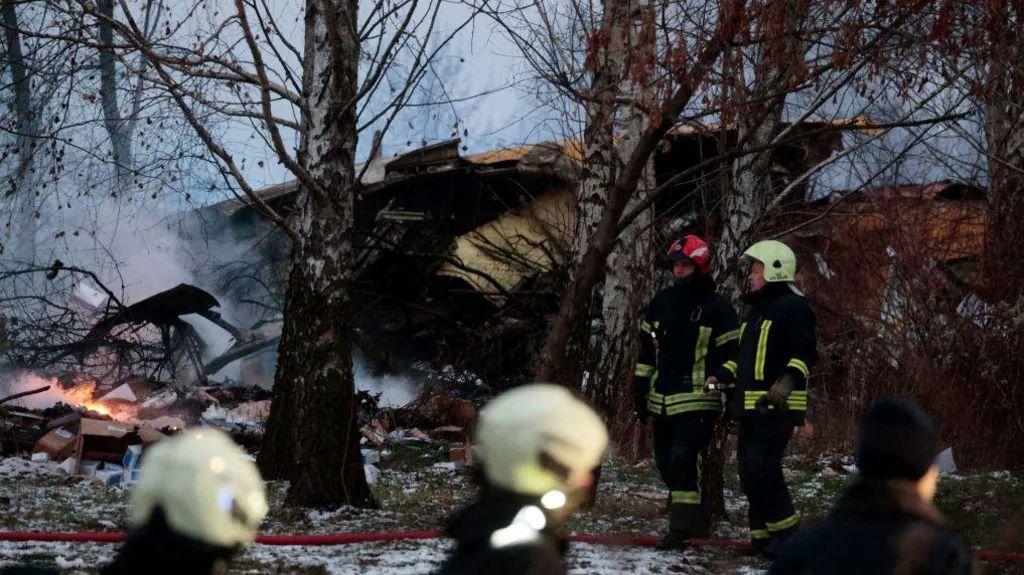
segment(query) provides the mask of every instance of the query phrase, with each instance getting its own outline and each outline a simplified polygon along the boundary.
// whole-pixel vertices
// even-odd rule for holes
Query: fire
[[[62,394],[66,403],[100,414],[109,416],[119,421],[130,421],[136,419],[137,411],[135,406],[119,402],[102,403],[95,400],[94,395],[98,383],[94,381],[81,381],[71,389],[62,389]]]
[[[102,404],[89,402],[90,403],[79,404],[84,408],[91,411],[104,415],[112,416],[114,415],[107,407]]]

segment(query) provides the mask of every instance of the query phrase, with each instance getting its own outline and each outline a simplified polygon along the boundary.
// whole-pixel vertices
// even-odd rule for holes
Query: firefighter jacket
[[[174,531],[167,523],[162,509],[158,507],[152,512],[149,522],[132,530],[114,561],[102,569],[101,575],[125,575],[143,573],[164,573],[210,575],[226,572],[229,562],[239,549],[212,545],[205,542]]]
[[[920,498],[909,481],[874,479],[861,479],[847,491],[824,521],[796,535],[782,546],[779,557],[768,571],[769,575],[897,574],[968,575],[979,572],[969,551],[959,538],[948,530],[941,515],[933,505]]]
[[[519,494],[485,485],[477,500],[456,514],[445,531],[456,543],[454,551],[434,575],[563,575],[567,572],[564,560],[565,542],[547,526],[538,530],[518,523],[518,517],[524,509],[532,507],[540,512],[541,505],[538,497]]]
[[[803,297],[793,292],[788,284],[773,283],[745,298],[750,307],[739,330],[739,343],[736,358],[727,362],[715,375],[720,381],[736,384],[729,401],[730,414],[736,417],[752,414],[758,401],[780,377],[787,374],[793,378],[794,386],[787,403],[797,425],[802,425],[807,407],[808,396],[807,387],[810,371],[817,359],[816,332],[816,316]]]
[[[658,293],[650,303],[641,324],[640,348],[634,376],[634,393],[639,406],[645,404],[652,414],[669,416],[696,411],[721,411],[721,404],[718,398],[705,395],[703,389],[704,380],[735,355],[738,336],[738,321],[736,312],[727,301],[716,293],[713,280],[703,275],[696,275],[680,281]]]

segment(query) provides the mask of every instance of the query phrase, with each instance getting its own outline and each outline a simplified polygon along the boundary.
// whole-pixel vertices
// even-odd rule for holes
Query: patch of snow
[[[438,462],[431,466],[431,470],[437,472],[448,473],[452,473],[456,472],[456,464],[452,462]]]
[[[21,478],[44,477],[58,477],[64,476],[57,463],[50,461],[41,462],[28,460],[15,457],[11,457],[0,460],[0,477],[14,479]]]

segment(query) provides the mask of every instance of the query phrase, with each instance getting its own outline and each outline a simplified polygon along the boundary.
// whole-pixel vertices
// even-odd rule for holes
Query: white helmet
[[[178,533],[220,547],[231,547],[252,542],[260,524],[268,510],[262,479],[254,464],[238,446],[223,432],[210,428],[197,428],[163,440],[148,450],[143,461],[140,480],[133,492],[130,522],[134,527],[148,523],[154,508],[161,507],[170,529]]]
[[[481,413],[476,432],[477,449],[487,479],[494,485],[514,492],[531,495],[544,495],[552,491],[572,490],[582,486],[589,474],[599,463],[607,445],[608,437],[604,424],[594,411],[563,387],[550,384],[529,384],[511,390],[494,399]]]

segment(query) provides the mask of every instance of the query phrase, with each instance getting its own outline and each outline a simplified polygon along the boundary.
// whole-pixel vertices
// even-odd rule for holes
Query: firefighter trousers
[[[670,529],[685,532],[691,536],[706,536],[710,529],[710,514],[705,502],[701,499],[700,484],[700,465],[701,455],[711,442],[718,413],[711,411],[697,411],[668,416],[655,416],[654,421],[654,453],[656,466],[669,491]]]
[[[737,447],[738,468],[742,489],[749,502],[748,517],[752,540],[755,545],[765,545],[772,539],[785,539],[799,528],[799,519],[794,509],[791,496],[783,474],[782,459],[796,425],[790,414],[771,412],[764,414],[756,412],[744,417],[740,423]]]

